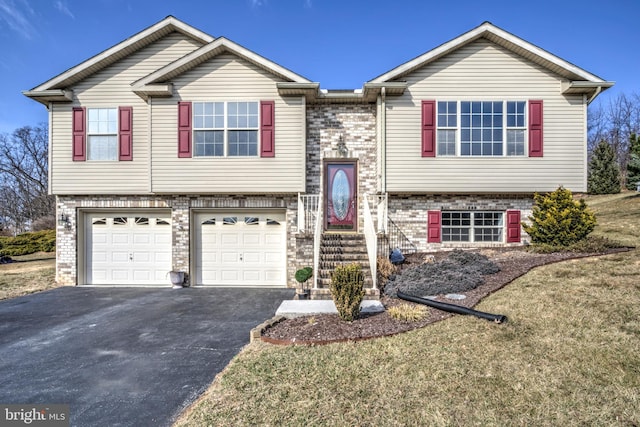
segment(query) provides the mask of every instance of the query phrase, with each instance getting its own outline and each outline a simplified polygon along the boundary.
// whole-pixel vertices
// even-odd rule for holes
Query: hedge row
[[[56,235],[55,230],[45,230],[41,231],[24,233],[14,237],[0,237],[0,255],[9,256],[13,256],[26,255],[38,252],[50,252],[55,251],[55,247]]]

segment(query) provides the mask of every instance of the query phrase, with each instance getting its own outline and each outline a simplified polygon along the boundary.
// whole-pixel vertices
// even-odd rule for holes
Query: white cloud
[[[18,33],[26,39],[32,39],[37,33],[36,29],[31,23],[31,17],[27,15],[33,15],[34,11],[26,1],[20,1],[22,8],[21,8],[12,0],[0,0],[0,23],[3,22],[12,30]]]
[[[62,0],[56,0],[54,4],[56,9],[62,13],[72,18],[73,19],[75,19],[75,17],[68,7],[67,2]]]
[[[304,0],[304,7],[306,8],[310,8],[308,9],[312,8],[312,0]]]
[[[251,0],[251,6],[254,8],[260,7],[265,5],[267,4],[267,0]]]

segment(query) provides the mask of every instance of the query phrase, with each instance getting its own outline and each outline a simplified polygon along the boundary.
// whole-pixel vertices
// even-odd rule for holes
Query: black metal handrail
[[[386,234],[380,234],[378,237],[378,256],[388,258],[392,250],[398,248],[405,255],[417,253],[417,248],[402,231],[398,226],[391,218],[387,218],[387,230]]]

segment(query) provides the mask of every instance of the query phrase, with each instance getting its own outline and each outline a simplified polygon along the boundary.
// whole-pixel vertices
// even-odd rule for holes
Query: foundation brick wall
[[[412,243],[416,245],[419,251],[425,251],[449,248],[500,246],[517,245],[502,243],[469,243],[457,242],[436,244],[427,242],[427,210],[490,211],[503,211],[514,209],[521,211],[521,220],[525,220],[531,213],[534,198],[530,195],[401,195],[388,195],[388,215],[399,227]],[[521,229],[523,242],[528,240],[528,235]]]
[[[82,246],[84,237],[82,227],[78,225],[79,212],[106,209],[113,211],[120,209],[149,209],[162,208],[171,210],[172,226],[172,267],[189,273],[191,262],[191,210],[201,208],[277,209],[286,211],[287,243],[287,285],[294,286],[295,280],[296,238],[293,232],[297,224],[297,197],[290,195],[252,196],[193,196],[181,195],[159,196],[57,196],[57,218],[61,213],[69,218],[69,229],[62,225],[57,225],[56,274],[56,282],[66,285],[75,285],[83,282],[83,278],[78,278],[78,251],[85,250]]]

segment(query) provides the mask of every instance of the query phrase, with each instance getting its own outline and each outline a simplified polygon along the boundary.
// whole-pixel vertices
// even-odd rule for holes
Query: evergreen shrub
[[[544,194],[535,193],[532,216],[527,217],[532,224],[523,223],[523,228],[530,235],[533,245],[547,245],[555,247],[568,247],[582,240],[595,228],[596,218],[593,212],[582,199],[578,201],[574,200],[573,196],[570,190],[560,187],[553,192]]]
[[[358,318],[360,311],[360,305],[365,295],[364,286],[364,275],[362,271],[362,267],[357,263],[351,263],[353,264],[337,266],[332,274],[330,288],[331,294],[340,318],[346,321],[352,321]]]

